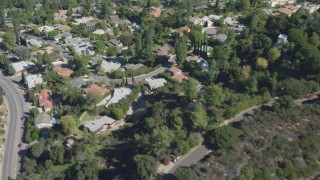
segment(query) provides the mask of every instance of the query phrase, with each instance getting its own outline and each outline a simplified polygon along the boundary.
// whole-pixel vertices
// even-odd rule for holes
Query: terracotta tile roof
[[[54,67],[53,70],[54,71],[58,74],[63,77],[70,77],[74,72],[74,71],[68,68],[65,68],[57,66],[58,67]]]
[[[181,71],[180,69],[175,67],[171,67],[169,70],[173,75],[180,74],[182,73],[182,69]]]
[[[98,96],[102,96],[106,93],[111,91],[110,90],[108,87],[101,87],[96,84],[93,84],[88,87],[83,90],[88,94],[88,93],[98,95]]]
[[[38,96],[39,100],[39,105],[44,107],[45,110],[48,111],[46,110],[51,110],[53,106],[52,102],[51,95],[50,96],[51,91],[47,89],[45,89],[41,91]]]
[[[156,52],[158,56],[167,56],[170,52],[171,48],[169,44],[164,44],[164,45],[157,49]]]
[[[189,78],[182,73],[178,74],[176,74],[172,76],[172,78],[180,82],[185,81],[183,80],[188,80]]]
[[[58,28],[59,31],[63,31],[63,32],[67,31],[71,31],[71,27],[68,25],[59,25]]]
[[[278,11],[285,14],[290,16],[294,13],[297,12],[297,9],[292,6],[287,6],[283,8],[279,8]]]
[[[118,15],[112,15],[108,17],[110,18],[109,19],[112,21],[119,21],[120,19]]]
[[[161,14],[161,8],[152,6],[151,8],[150,6],[150,11],[151,15],[155,17],[159,17]]]

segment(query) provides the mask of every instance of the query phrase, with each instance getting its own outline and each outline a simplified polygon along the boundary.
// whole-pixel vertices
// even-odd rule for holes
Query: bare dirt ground
[[[0,169],[2,169],[2,163],[4,150],[4,146],[6,130],[8,118],[8,111],[7,106],[5,100],[4,103],[0,105]],[[1,171],[0,173],[1,175]]]

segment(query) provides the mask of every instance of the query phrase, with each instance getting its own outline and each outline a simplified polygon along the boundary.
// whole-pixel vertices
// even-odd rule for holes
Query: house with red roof
[[[182,70],[176,67],[171,67],[169,70],[172,76],[172,78],[180,82],[182,82],[189,79],[189,78],[182,73]]]
[[[93,94],[98,96],[102,96],[109,92],[110,92],[110,88],[108,87],[100,87],[99,85],[95,84],[91,84],[91,85],[84,89],[84,92],[87,94]]]
[[[283,8],[279,8],[278,10],[279,12],[289,16],[289,17],[294,13],[298,11],[298,8],[296,8],[292,6],[288,5],[290,6],[287,6]]]
[[[45,89],[41,91],[38,96],[39,101],[39,105],[45,110],[43,111],[50,111],[52,109],[53,105],[51,95],[51,91],[47,89]]]

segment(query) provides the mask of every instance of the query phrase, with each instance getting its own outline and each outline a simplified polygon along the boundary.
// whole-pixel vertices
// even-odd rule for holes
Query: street
[[[21,142],[23,134],[23,125],[20,119],[23,115],[25,108],[25,103],[23,97],[23,91],[19,88],[17,84],[15,84],[8,79],[1,75],[0,76],[0,85],[3,89],[5,94],[6,93],[8,94],[4,97],[7,102],[9,115],[8,116],[8,125],[6,131],[5,147],[4,151],[3,160],[1,179],[15,178],[18,173],[19,173],[21,164],[21,160],[18,154],[19,150],[18,145]]]

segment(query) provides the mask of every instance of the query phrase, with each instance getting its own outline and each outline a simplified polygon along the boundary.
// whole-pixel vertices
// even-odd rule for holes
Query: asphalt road
[[[168,172],[170,174],[174,173],[177,168],[180,167],[189,167],[193,164],[201,160],[202,158],[212,152],[210,151],[212,150],[207,149],[206,146],[202,145],[200,146],[199,146],[194,149],[188,154],[180,159],[178,161]]]
[[[20,119],[23,115],[25,107],[25,103],[22,94],[22,90],[19,90],[17,84],[15,84],[10,80],[1,75],[0,76],[0,85],[3,89],[5,94],[6,93],[8,94],[4,97],[7,102],[9,115],[8,119],[8,123],[6,131],[5,148],[4,152],[1,179],[4,180],[9,178],[15,178],[20,169],[20,158],[18,154],[19,150],[18,145],[21,141],[23,132],[22,126],[22,122]]]

